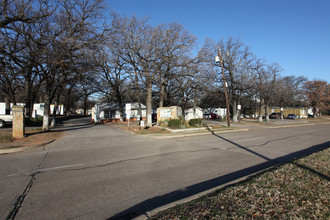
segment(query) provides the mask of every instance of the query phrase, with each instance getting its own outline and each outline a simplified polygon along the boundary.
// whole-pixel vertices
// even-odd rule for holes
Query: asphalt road
[[[21,153],[0,155],[0,219],[116,219],[121,218],[128,219],[172,202],[189,197],[239,179],[274,165],[288,160],[296,156],[303,155],[315,150],[330,146],[329,136],[330,130],[330,124],[277,128],[249,128],[249,131],[231,133],[213,134],[165,139],[138,136],[118,130],[110,126],[94,126],[86,124],[88,119],[77,119],[66,122],[61,129],[66,130],[67,135],[42,149],[37,149]]]

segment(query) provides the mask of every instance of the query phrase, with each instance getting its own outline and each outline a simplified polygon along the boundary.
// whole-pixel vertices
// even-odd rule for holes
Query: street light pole
[[[218,43],[218,57],[216,57],[216,62],[219,62],[220,60],[220,65],[221,65],[223,81],[225,93],[226,105],[226,112],[227,126],[230,127],[230,119],[229,104],[227,88],[227,84],[224,73],[223,62],[221,55],[220,49],[220,45]]]

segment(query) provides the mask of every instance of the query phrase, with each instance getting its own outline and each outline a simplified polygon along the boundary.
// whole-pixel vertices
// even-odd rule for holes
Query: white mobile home
[[[124,112],[123,113],[123,117],[120,113],[120,111],[119,104],[115,103],[99,103],[97,104],[96,104],[92,111],[92,119],[93,119],[95,123],[99,123],[103,120],[118,121],[122,121],[127,118],[126,111],[126,102],[123,107]],[[131,104],[130,119],[135,120],[139,120],[139,117],[146,118],[146,106],[142,104],[141,105],[142,116],[138,115],[139,109],[139,104],[137,103],[129,103]]]
[[[38,116],[43,116],[44,112],[44,103],[36,103],[33,105],[32,118],[36,118]],[[59,105],[56,112],[57,115],[64,115],[64,107],[63,105]],[[5,114],[6,104],[2,102],[0,104],[0,114]],[[50,107],[50,114],[52,114],[54,109],[54,105],[52,104]],[[11,102],[10,104],[10,114],[12,114],[12,108],[13,104]],[[17,105],[21,106],[25,106],[25,103],[17,103]]]
[[[210,114],[215,114],[222,117],[223,119],[226,115],[226,108],[214,107],[210,108],[208,108],[204,109],[203,113],[207,115]]]
[[[189,120],[198,118],[202,119],[203,117],[203,110],[201,108],[197,107],[195,110],[195,111],[194,113],[194,108],[191,108],[187,110],[185,110],[185,121],[189,121]]]

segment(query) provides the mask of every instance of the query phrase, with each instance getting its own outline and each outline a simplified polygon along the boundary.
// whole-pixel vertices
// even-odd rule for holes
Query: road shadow
[[[234,142],[219,135],[214,133],[213,131],[208,128],[209,131],[215,136],[236,146],[246,151],[255,155],[268,161],[272,161],[277,159],[271,159],[265,156],[247,148]],[[315,174],[324,179],[329,180],[329,177],[311,168],[293,161],[291,161],[291,163],[301,168],[309,171]],[[256,145],[259,146],[261,145]],[[304,156],[306,155],[301,155]]]
[[[79,119],[74,119],[63,121],[61,121],[57,122],[56,127],[51,129],[53,131],[64,131],[62,132],[68,131],[84,129],[90,128],[94,126],[94,123],[92,123],[90,118],[81,118]]]
[[[232,144],[233,145],[238,147],[239,148],[244,150],[261,158],[269,161],[273,159],[271,159],[263,155],[258,153],[243,146],[234,142],[219,135],[215,133],[208,127],[207,129],[212,133],[212,135],[216,136],[216,137],[225,141]]]
[[[59,131],[63,132],[67,131],[78,130],[85,129],[89,128],[94,127],[94,124],[90,123],[91,124],[83,124],[66,126],[57,126],[57,127],[52,129],[52,131]]]
[[[181,200],[200,193],[231,182],[239,179],[245,177],[259,175],[264,172],[272,168],[277,166],[308,155],[321,150],[328,148],[330,145],[330,141],[317,145],[315,145],[306,149],[298,151],[273,159],[271,159],[238,144],[231,141],[212,132],[216,136],[235,145],[240,148],[245,150],[266,160],[265,162],[221,176],[196,184],[187,187],[181,190],[174,191],[170,193],[155,197],[144,201],[117,214],[107,219],[112,220],[133,219],[133,218],[144,214],[149,211],[176,201]],[[294,163],[298,166],[303,168],[325,179],[329,180],[329,177],[309,167],[300,164]]]

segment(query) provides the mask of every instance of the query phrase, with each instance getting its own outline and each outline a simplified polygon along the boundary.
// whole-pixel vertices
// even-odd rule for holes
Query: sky
[[[262,58],[269,63],[277,63],[283,68],[282,75],[304,76],[309,80],[324,80],[330,83],[330,0],[106,0],[107,4],[117,13],[123,16],[128,16],[148,17],[150,24],[155,25],[174,22],[182,24],[190,33],[198,37],[198,45],[200,48],[206,38],[210,38],[215,41],[222,39],[226,40],[231,37],[240,39],[258,58]]]

